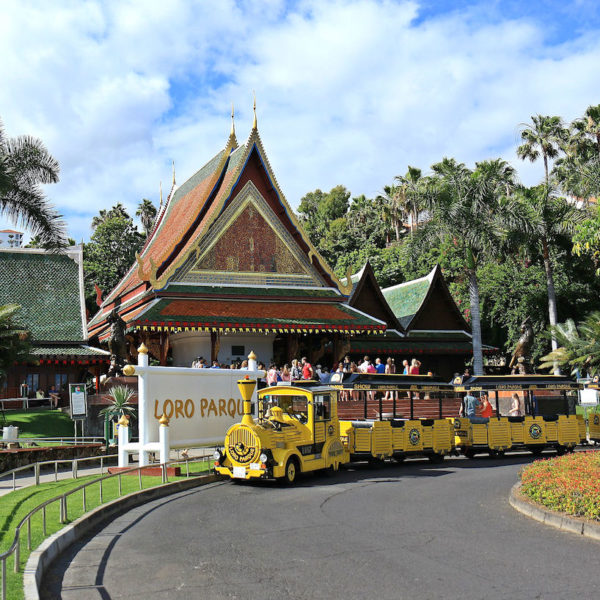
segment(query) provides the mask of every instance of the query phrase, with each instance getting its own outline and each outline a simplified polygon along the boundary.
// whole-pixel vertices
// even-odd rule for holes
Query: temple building
[[[2,382],[0,397],[5,398],[21,397],[21,384],[26,383],[30,397],[40,390],[47,394],[52,387],[61,394],[63,401],[68,400],[68,383],[84,383],[93,379],[98,384],[101,373],[105,372],[109,361],[109,352],[88,345],[87,326],[83,286],[83,262],[81,246],[74,246],[59,254],[36,248],[22,248],[0,249],[0,305],[15,304],[22,306],[17,316],[19,324],[30,331],[32,346],[31,355],[26,362],[14,365]]]
[[[357,358],[365,353],[410,358],[417,354],[427,354],[429,364],[443,376],[461,368],[471,353],[470,330],[451,297],[438,267],[426,277],[381,290],[369,265],[350,279],[339,280],[312,244],[279,187],[260,138],[255,117],[253,127],[245,144],[237,144],[232,115],[231,133],[223,149],[180,187],[174,177],[166,202],[162,204],[154,226],[136,260],[120,283],[97,301],[100,309],[88,324],[89,335],[102,343],[110,337],[110,320],[118,313],[124,322],[132,362],[142,340],[158,363],[188,366],[198,357],[223,363],[242,360],[253,350],[261,362],[281,365],[306,355],[314,364],[333,365],[347,353]]]

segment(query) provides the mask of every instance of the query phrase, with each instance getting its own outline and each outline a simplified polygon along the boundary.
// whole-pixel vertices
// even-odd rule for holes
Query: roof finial
[[[234,115],[234,104],[232,101],[231,110],[231,136],[235,136],[235,132]]]
[[[254,118],[253,123],[253,130],[257,130],[257,124],[256,105],[256,95],[254,90],[253,89],[253,94],[254,98],[253,105]]]
[[[174,160],[172,160],[172,185],[175,186],[176,184],[175,167]]]
[[[162,181],[160,181],[159,184],[160,203],[161,208],[162,207],[163,201],[162,184]]]

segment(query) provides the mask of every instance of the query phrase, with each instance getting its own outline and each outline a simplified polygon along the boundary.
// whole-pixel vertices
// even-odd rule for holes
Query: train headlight
[[[268,457],[265,453],[261,453],[260,457],[259,458],[261,463],[267,463]]]
[[[221,453],[219,450],[215,450],[213,457],[215,461],[220,461],[221,457]]]

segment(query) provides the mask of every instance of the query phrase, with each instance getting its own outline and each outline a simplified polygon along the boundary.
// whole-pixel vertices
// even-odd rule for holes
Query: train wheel
[[[504,456],[505,455],[505,451],[504,450],[500,450],[490,449],[488,452],[489,456],[493,458],[499,458]]]
[[[535,456],[540,456],[542,453],[544,449],[544,447],[532,446],[534,447],[529,447],[528,449],[534,457]]]
[[[567,452],[569,453],[573,453],[575,450],[575,446],[571,446],[567,448]]]
[[[567,450],[567,449],[565,446],[561,445],[557,445],[556,448],[556,454],[559,456],[561,456],[565,454]]]
[[[468,448],[464,450],[464,454],[467,458],[472,459],[475,457],[475,452],[472,448]]]
[[[293,485],[296,481],[299,470],[298,466],[298,462],[295,457],[291,457],[286,464],[284,478],[284,482],[288,485]]]
[[[443,462],[445,458],[445,455],[441,454],[434,453],[429,455],[428,456],[429,461],[434,464],[439,464]]]

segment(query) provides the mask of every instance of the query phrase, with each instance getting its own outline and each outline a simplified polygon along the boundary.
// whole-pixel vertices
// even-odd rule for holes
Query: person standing
[[[280,377],[281,375],[281,381],[287,383],[291,383],[292,379],[292,375],[288,365],[287,362],[282,369],[281,372]]]
[[[520,401],[519,395],[517,393],[513,393],[511,400],[511,408],[509,411],[509,416],[521,416]]]
[[[267,386],[276,386],[277,384],[277,378],[278,374],[276,366],[274,363],[271,363],[269,370],[267,372],[266,376],[266,380]]]
[[[409,373],[409,364],[408,360],[404,359],[402,364],[403,366],[403,373],[404,375],[408,375]]]
[[[487,392],[482,392],[480,396],[481,406],[481,417],[489,419],[493,416],[493,410],[490,402],[488,396]]]
[[[308,361],[306,357],[302,357],[301,361],[302,367],[302,378],[306,380],[312,380],[314,377],[314,371],[311,364]]]
[[[464,398],[464,413],[467,418],[472,419],[476,417],[476,412],[477,408],[481,405],[480,401],[472,395],[470,390]]]
[[[343,372],[347,373],[351,372],[351,364],[350,357],[346,355],[343,361],[342,366]]]
[[[292,381],[294,381],[302,379],[302,370],[297,359],[292,359],[291,373]]]
[[[376,361],[375,368],[377,373],[380,374],[384,374],[386,371],[386,365],[382,363],[381,359],[377,356]]]
[[[421,362],[419,361],[415,358],[413,358],[411,364],[409,371],[410,376],[411,375],[418,375],[420,371]]]

